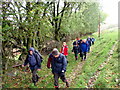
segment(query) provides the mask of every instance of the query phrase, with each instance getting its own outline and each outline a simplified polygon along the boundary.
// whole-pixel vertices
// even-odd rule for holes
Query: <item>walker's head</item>
[[[76,40],[80,40],[80,38],[78,37],[76,37]]]
[[[55,57],[59,57],[59,53],[60,54],[57,48],[54,48],[52,52],[52,55]]]
[[[86,43],[86,39],[81,40],[85,43]]]
[[[34,48],[32,47],[30,48],[29,49],[29,53],[32,55],[34,51]]]
[[[66,42],[63,42],[63,46],[67,45],[66,44]]]

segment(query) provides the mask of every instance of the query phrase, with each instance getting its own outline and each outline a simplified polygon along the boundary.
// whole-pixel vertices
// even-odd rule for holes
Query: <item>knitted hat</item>
[[[59,52],[57,48],[54,48],[52,52],[52,55],[58,55],[59,53]]]

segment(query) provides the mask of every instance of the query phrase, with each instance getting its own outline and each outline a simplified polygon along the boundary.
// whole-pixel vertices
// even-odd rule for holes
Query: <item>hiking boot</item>
[[[87,58],[84,58],[84,62],[86,59]]]
[[[76,60],[78,60],[78,57],[75,57]]]
[[[82,57],[81,61],[85,60],[83,59]]]
[[[36,86],[36,83],[34,83],[34,86]]]
[[[69,83],[67,81],[66,83],[66,87],[69,87]]]
[[[59,90],[58,86],[54,86],[55,89],[58,90]]]
[[[37,76],[37,79],[36,81],[37,83],[40,78],[40,76]]]

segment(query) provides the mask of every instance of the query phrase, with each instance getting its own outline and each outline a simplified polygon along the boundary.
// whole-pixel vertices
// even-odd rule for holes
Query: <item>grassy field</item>
[[[88,81],[93,75],[98,68],[108,57],[109,52],[112,48],[112,47],[114,44],[118,39],[117,31],[116,30],[112,30],[108,31],[107,30],[103,32],[102,33],[101,38],[97,38],[96,36],[96,32],[94,35],[96,38],[97,39],[94,46],[93,47],[92,52],[90,52],[90,54],[82,69],[82,72],[80,76],[79,74],[73,82],[74,84],[72,85],[73,89],[74,87],[79,88],[87,88],[87,85]],[[102,85],[101,81],[105,79],[103,78],[98,78],[98,80],[94,83],[96,83],[94,87],[96,88],[108,88],[114,87],[115,88],[114,84],[113,86],[111,86],[107,87],[103,85]],[[113,64],[117,64],[118,62],[118,58],[114,58],[116,59]],[[117,72],[118,67],[116,65],[115,68],[113,69],[115,69],[117,74],[116,75],[117,77],[118,71]],[[117,56],[118,54],[118,52],[114,54]],[[96,87],[96,85],[100,85],[102,86],[98,86]],[[108,66],[112,68],[114,67]],[[116,48],[118,48],[117,45]],[[112,60],[111,58],[110,62]],[[103,71],[104,73],[106,72],[104,71]],[[117,81],[116,85],[118,83]],[[106,65],[105,67],[107,67]],[[105,84],[104,82],[103,84]],[[108,84],[107,82],[106,84]],[[112,73],[112,70],[111,71]],[[100,75],[101,77],[101,74]]]
[[[119,82],[118,74],[119,76],[120,74],[118,71],[118,49],[116,46],[113,54],[113,57],[111,59],[104,68],[103,67],[99,76],[94,85],[94,88],[118,88]]]
[[[86,61],[85,61],[83,66],[81,70],[78,70],[81,72],[75,76],[74,80],[72,80],[70,88],[87,88],[87,84],[91,76],[93,76],[93,75],[100,65],[108,58],[108,54],[114,44],[118,39],[118,33],[116,29],[111,29],[113,30],[106,30],[101,33],[101,37],[99,38],[97,37],[97,33],[95,33],[91,36],[94,37],[95,37],[96,41],[95,40],[95,45],[92,46],[92,49],[88,56]],[[51,72],[51,69],[47,69],[46,65],[48,56],[44,56],[44,61],[42,64],[42,70],[37,73],[41,76],[39,77],[41,77],[36,87],[31,82],[31,73],[29,72],[25,72],[25,68],[21,69],[15,69],[11,68],[9,69],[7,74],[3,75],[3,88],[18,88],[22,87],[27,88],[54,88],[53,81],[53,76]],[[97,79],[93,87],[96,88],[118,88],[118,81],[119,83],[118,74],[118,47],[116,46],[113,56],[107,65],[102,69],[100,74]],[[72,48],[72,42],[74,41],[72,41],[68,43],[69,47],[69,53],[68,60],[69,62],[67,68],[66,76],[69,80],[73,75],[74,72],[75,74],[75,68],[77,68],[78,64],[82,63],[80,58],[80,56],[78,61],[75,61],[74,56],[71,52]],[[63,82],[60,80],[59,79],[59,83],[62,88],[64,88]],[[8,72],[12,72],[14,73],[12,76],[8,74],[10,73]],[[82,39],[87,38],[87,36],[83,37],[82,38]],[[20,63],[22,63],[21,61]]]

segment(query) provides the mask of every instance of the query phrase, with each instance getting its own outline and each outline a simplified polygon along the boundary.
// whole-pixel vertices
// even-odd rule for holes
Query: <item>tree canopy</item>
[[[26,51],[27,51],[28,48],[32,46],[40,50],[41,50],[45,47],[47,47],[48,42],[50,42],[52,40],[59,42],[66,41],[67,38],[72,39],[73,39],[77,36],[81,37],[80,36],[82,35],[91,34],[97,31],[99,22],[99,13],[102,13],[101,16],[101,24],[105,19],[105,14],[100,11],[99,4],[100,3],[94,2],[68,2],[60,0],[55,0],[54,2],[50,1],[41,2],[38,0],[37,0],[33,2],[29,2],[25,1],[21,2],[17,2],[14,0],[11,1],[13,2],[2,2],[2,44],[3,50],[2,48],[3,56],[4,58],[8,58],[8,56],[12,56],[13,50],[13,48],[18,48],[22,53]]]

